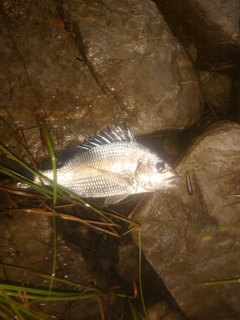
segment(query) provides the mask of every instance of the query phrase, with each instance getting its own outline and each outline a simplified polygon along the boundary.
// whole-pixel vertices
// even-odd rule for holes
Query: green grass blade
[[[47,197],[48,198],[52,197],[52,192],[51,190],[44,187],[39,184],[37,184],[25,177],[5,167],[0,164],[0,172],[14,179],[19,181],[24,184],[26,184],[32,189],[38,193],[39,193]]]
[[[202,283],[203,284],[206,286],[215,285],[223,285],[237,283],[239,284],[240,282],[240,278],[236,278],[238,279],[230,279],[222,280],[210,281]]]
[[[47,144],[49,152],[51,158],[53,174],[53,209],[56,205],[57,201],[57,172],[56,159],[54,150],[52,140],[48,131],[47,127],[44,125],[43,124],[42,128]]]
[[[5,291],[0,289],[0,302],[1,300],[4,304],[8,304],[13,312],[18,316],[20,320],[25,320],[21,313],[19,311],[16,305],[8,295]]]
[[[139,245],[139,280],[140,296],[141,300],[145,316],[147,320],[149,320],[148,314],[146,308],[143,294],[142,283],[142,258],[141,235],[141,227],[139,227],[139,232],[138,236],[139,242],[138,247]]]
[[[56,301],[64,301],[70,300],[85,299],[94,298],[100,295],[101,295],[101,293],[96,291],[92,292],[82,292],[76,291],[68,292],[52,290],[49,294],[49,289],[29,288],[31,287],[22,286],[7,284],[0,284],[0,295],[4,295],[2,293],[8,297],[12,296],[15,297],[19,297],[19,292],[25,292],[27,295],[28,299],[33,300]]]
[[[0,115],[0,120],[7,126],[14,135],[18,142],[19,141],[21,144],[22,142],[19,138],[18,134],[16,132],[8,122],[1,116]]]
[[[6,154],[13,160],[17,162],[20,166],[24,168],[35,175],[36,173],[33,169],[24,162],[10,151],[10,150],[1,143],[0,144],[0,150],[1,150]]]
[[[21,305],[14,300],[9,297],[8,298],[4,297],[0,297],[0,302],[5,305],[8,305],[14,314],[15,313],[17,319],[20,318],[18,319],[26,320],[26,318],[22,315],[25,314],[31,317],[31,319],[53,319],[48,317],[47,315],[41,313],[41,317],[40,318],[39,314],[35,314],[34,311],[29,310],[31,309],[28,309],[22,305]],[[9,319],[13,319],[11,318],[6,318]],[[2,292],[1,293],[2,295]],[[19,298],[19,295],[18,296]]]
[[[26,154],[31,162],[35,165],[35,163],[32,155],[31,152],[30,152],[26,141],[24,135],[21,137],[17,132],[18,129],[21,129],[16,127],[18,126],[15,125],[16,129],[14,130],[10,124],[1,116],[0,115],[0,120],[7,126],[14,135],[16,139],[20,145],[23,149]],[[12,118],[13,122],[15,121]]]
[[[145,319],[141,314],[136,308],[130,299],[127,300],[127,301],[132,313],[133,319],[134,320],[145,320]]]
[[[55,207],[57,203],[57,170],[55,154],[51,137],[47,128],[46,125],[43,125],[42,128],[43,133],[46,140],[49,152],[51,158],[53,173],[53,192],[52,211],[52,215],[53,235],[53,259],[52,272],[52,276],[50,281],[48,297],[49,296],[51,295],[52,287],[53,289],[54,278],[56,274],[57,256],[57,235],[56,216]]]
[[[72,200],[75,200],[83,204],[90,209],[102,217],[107,221],[111,223],[113,223],[113,221],[108,217],[104,215],[101,211],[94,207],[89,204],[77,195],[66,188],[65,188],[61,186],[56,187],[57,182],[56,180],[52,181],[52,180],[39,173],[34,170],[24,162],[15,155],[7,148],[1,143],[0,144],[0,150],[1,150],[13,160],[17,162],[20,166],[24,168],[30,172],[35,176],[45,181],[47,181],[47,184],[53,187],[53,192],[52,196],[55,197],[57,192],[59,198],[66,201],[72,202]],[[33,181],[26,179],[23,183],[31,184],[31,188],[35,189],[39,188],[39,184],[33,182]],[[53,147],[50,147],[49,151],[51,158],[51,159],[55,159],[55,157]],[[46,135],[46,139],[47,143],[51,143],[50,135],[48,133],[48,138]],[[17,173],[15,171],[15,175],[19,177],[13,177],[17,179],[22,176]],[[55,164],[53,162],[53,166],[55,166],[55,170],[56,170],[56,160],[54,160]],[[57,175],[57,171],[54,172],[54,168],[53,167],[53,172],[56,176]],[[50,190],[46,188],[42,189],[41,188],[38,190],[42,190],[43,193],[45,189]],[[49,194],[49,191],[45,192]],[[43,129],[43,133],[45,129]],[[54,186],[55,183],[55,188]]]
[[[23,176],[18,173],[7,168],[1,165],[0,164],[1,172],[15,179],[19,180],[24,183],[28,184],[31,188],[38,192],[40,192],[45,195],[48,194],[52,197],[54,196],[53,191],[49,189],[44,185],[43,186],[39,183],[37,183]],[[49,186],[53,187],[54,183],[52,180],[46,177],[42,174],[34,170],[20,159],[3,145],[0,142],[0,150],[1,150],[13,160],[18,163],[21,167],[27,170],[33,174],[33,177],[37,177],[42,180],[47,182],[47,185],[51,185]],[[58,189],[58,194],[59,198],[63,200],[71,203],[72,201],[70,197],[68,195],[65,188],[61,187],[59,191]]]
[[[14,269],[22,271],[22,272],[26,272],[31,273],[46,279],[50,279],[50,275],[41,271],[35,270],[30,268],[13,265],[2,263],[0,263],[0,267]],[[55,281],[60,283],[64,283],[68,285],[77,287],[81,289],[86,289],[87,287],[87,286],[64,278],[56,277],[55,276]],[[93,291],[97,291],[96,289],[92,288],[90,289]]]

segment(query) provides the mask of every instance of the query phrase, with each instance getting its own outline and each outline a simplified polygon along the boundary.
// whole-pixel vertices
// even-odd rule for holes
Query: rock
[[[52,251],[47,245],[52,239],[52,227],[50,218],[46,216],[36,215],[32,213],[21,213],[17,211],[11,215],[2,216],[1,219],[0,229],[2,247],[0,247],[1,251],[2,261],[7,264],[12,265],[18,265],[23,267],[27,266],[33,269],[37,265],[39,270],[46,273],[51,272],[51,265],[45,261],[51,261],[52,257]],[[44,278],[39,281],[39,277],[15,268],[12,268],[7,271],[8,278],[13,281],[17,281],[21,283],[36,282],[44,284]],[[4,271],[1,267],[0,274],[1,279],[5,279]]]
[[[50,280],[50,275],[52,274],[53,258],[53,242],[52,217],[34,213],[34,207],[30,213],[22,213],[17,209],[9,215],[1,215],[0,220],[0,240],[1,244],[0,248],[1,262],[6,265],[0,268],[0,276],[1,282],[7,282],[10,284],[17,284],[28,287],[44,288],[48,291]],[[56,276],[79,284],[88,286],[92,282],[92,277],[89,272],[88,266],[82,254],[82,249],[77,246],[66,241],[59,235],[58,238]],[[87,316],[97,316],[99,313],[99,309],[95,299],[80,300],[75,301],[74,306],[71,310],[71,315],[72,319],[83,318]],[[41,302],[34,302],[35,307],[38,306],[39,310],[53,314],[64,319],[69,319],[68,313],[64,316],[66,308],[69,308],[68,301],[50,301],[47,305],[47,312],[45,308],[46,304],[43,299]],[[76,286],[67,284],[54,279],[54,289],[62,291],[76,290]],[[0,194],[2,200],[2,191]]]
[[[174,37],[152,1],[140,1],[109,1],[106,7],[99,0],[90,3],[61,1],[57,3],[57,9],[53,1],[43,1],[35,3],[24,1],[18,4],[10,4],[1,17],[2,49],[1,79],[4,84],[0,90],[2,100],[6,109],[1,107],[0,114],[10,121],[9,114],[15,119],[17,125],[23,129],[27,140],[36,154],[41,146],[39,135],[39,122],[49,122],[58,145],[62,148],[69,144],[69,140],[82,140],[100,129],[125,122],[133,129],[134,133],[148,133],[161,129],[173,129],[180,130],[193,124],[200,117],[203,105],[198,76],[180,44]],[[64,33],[60,27],[54,11],[62,18],[70,34]],[[12,140],[8,138],[6,143],[10,144]]]
[[[157,273],[162,279],[184,313],[191,319],[223,319],[227,316],[237,317],[240,311],[236,289],[237,284],[207,286],[202,283],[210,281],[239,278],[238,266],[240,257],[239,226],[240,213],[239,208],[240,180],[240,163],[239,159],[240,149],[240,125],[227,121],[219,121],[212,125],[194,141],[175,170],[182,176],[178,188],[154,194],[151,200],[134,218],[142,224],[142,248],[145,255]],[[187,171],[191,180],[192,196],[188,191],[186,181]],[[137,235],[133,234],[136,239]]]
[[[179,313],[177,312],[170,311],[168,306],[165,301],[163,301],[153,305],[153,306],[148,309],[148,316],[150,320],[157,320],[161,319],[172,320],[185,320],[186,318]]]
[[[230,111],[231,111],[230,118],[233,121],[235,121],[239,123],[240,125],[240,78],[238,78],[234,84],[233,86],[232,93],[232,101]]]
[[[100,4],[94,4],[91,8],[87,5],[78,6],[77,10],[70,12],[72,20],[77,24],[80,29],[85,48],[86,58],[100,79],[101,86],[106,92],[114,97],[121,108],[121,114],[115,114],[123,121],[122,115],[126,114],[128,120],[132,121],[135,128],[142,128],[141,133],[147,133],[162,129],[181,129],[194,123],[201,113],[201,96],[198,85],[198,79],[190,62],[177,41],[173,36],[155,5],[150,1],[121,1],[121,3],[110,1],[106,9]]]
[[[230,101],[232,85],[232,81],[228,76],[224,75],[214,72],[199,72],[200,78],[202,82],[206,101],[209,106],[214,112],[223,116],[227,116],[229,112],[230,106]]]
[[[198,62],[200,67],[215,70],[228,69],[236,66],[239,60],[240,50],[240,28],[239,24],[240,14],[239,0],[229,0],[225,1],[217,0],[183,0],[180,2],[177,0],[166,1],[154,0],[173,31],[187,48],[192,41],[198,50]]]
[[[156,320],[164,318],[167,315],[169,311],[169,307],[165,301],[154,304],[152,307],[151,306],[148,310],[148,315],[150,320]]]

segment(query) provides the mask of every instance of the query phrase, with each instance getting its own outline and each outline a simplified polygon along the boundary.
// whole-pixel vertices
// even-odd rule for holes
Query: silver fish
[[[67,154],[67,160],[64,161],[62,166],[57,171],[57,183],[67,188],[83,198],[94,197],[107,197],[104,204],[116,203],[131,194],[135,194],[155,191],[161,189],[174,187],[174,181],[180,177],[177,174],[165,160],[146,147],[137,142],[133,134],[127,126],[123,129],[117,126],[114,130],[108,128],[108,132],[103,131],[76,148]],[[40,173],[53,180],[53,170],[43,171]]]

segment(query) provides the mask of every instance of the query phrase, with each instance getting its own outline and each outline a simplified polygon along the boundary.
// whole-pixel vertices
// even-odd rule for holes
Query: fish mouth
[[[180,179],[180,176],[178,175],[174,175],[174,176],[167,178],[164,180],[164,184],[166,188],[169,188],[176,187],[178,186],[174,183]]]

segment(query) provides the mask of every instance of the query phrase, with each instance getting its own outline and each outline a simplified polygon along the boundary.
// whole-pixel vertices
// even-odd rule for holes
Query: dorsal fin
[[[116,142],[131,142],[135,141],[135,138],[133,134],[129,128],[125,124],[124,128],[117,126],[113,129],[108,127],[106,131],[102,131],[94,136],[95,137],[88,138],[90,139],[86,141],[81,145],[77,147],[84,150],[88,150],[94,147],[95,147]]]
[[[136,141],[134,135],[126,125],[123,129],[118,126],[112,129],[108,127],[106,131],[102,131],[94,136],[90,138],[81,145],[75,147],[69,150],[65,150],[60,152],[56,155],[57,165],[58,169],[59,168],[63,167],[66,162],[73,157],[77,156],[83,152],[86,152],[91,149],[99,146],[104,145],[110,144],[116,142],[132,142]]]

